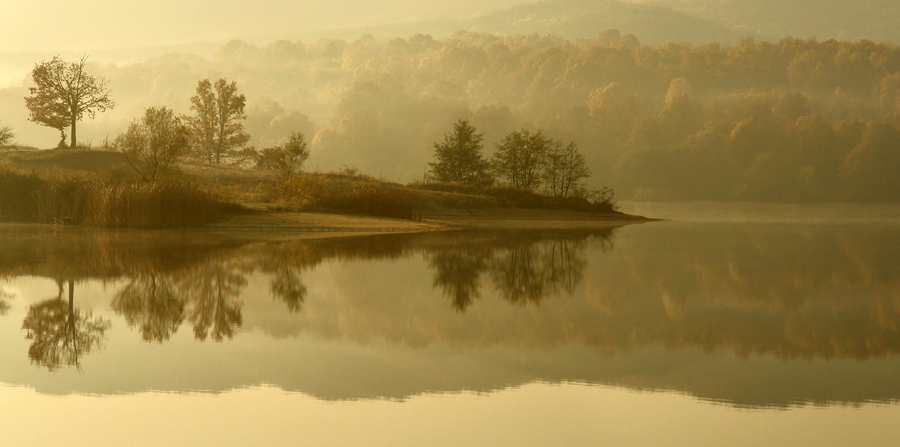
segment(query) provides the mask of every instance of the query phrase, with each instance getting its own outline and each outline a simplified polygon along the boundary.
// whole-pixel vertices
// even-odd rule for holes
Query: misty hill
[[[347,28],[307,34],[302,37],[355,39],[362,34],[370,34],[378,38],[404,37],[419,33],[435,36],[448,36],[460,30],[498,35],[550,34],[570,39],[593,38],[603,30],[616,29],[625,34],[633,34],[643,43],[658,45],[670,42],[706,43],[710,42],[735,43],[748,33],[732,31],[729,27],[664,6],[636,4],[615,0],[546,0],[540,2],[517,5],[466,19],[438,19],[361,28]]]
[[[706,19],[727,27],[740,34],[760,35],[764,38],[780,38],[784,36],[807,37],[816,37],[823,40],[832,39],[854,40],[863,39],[900,43],[900,3],[895,0],[669,0],[631,0],[637,3],[646,3],[678,10],[699,18]]]
[[[463,28],[469,31],[506,35],[527,34],[552,34],[570,39],[581,38],[594,38],[599,32],[615,28],[624,34],[634,34],[641,42],[654,45],[675,42],[704,43],[708,42],[735,43],[743,36],[713,22],[662,6],[633,4],[612,0],[547,0],[542,2],[514,6],[506,10],[486,14],[461,23]]]

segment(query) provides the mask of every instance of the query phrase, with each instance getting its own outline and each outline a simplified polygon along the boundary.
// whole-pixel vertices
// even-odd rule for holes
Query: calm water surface
[[[8,226],[0,228],[0,425],[5,445],[589,445],[900,445],[900,214],[889,208],[758,209],[753,206],[717,211],[701,203],[689,219],[591,231],[471,232],[322,239],[247,244],[184,232],[108,232]],[[674,209],[642,207],[643,213],[675,214]]]

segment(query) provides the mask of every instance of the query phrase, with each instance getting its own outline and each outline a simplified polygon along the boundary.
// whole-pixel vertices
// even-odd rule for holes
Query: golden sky
[[[151,0],[126,1],[114,0],[84,0],[76,2],[65,0],[5,0],[3,15],[4,26],[0,27],[0,53],[23,52],[58,52],[135,47],[178,45],[234,39],[260,40],[267,41],[324,29],[369,26],[435,18],[462,18],[528,1],[518,0],[472,0],[438,1],[384,0],[377,2],[359,0],[301,1],[279,0]]]

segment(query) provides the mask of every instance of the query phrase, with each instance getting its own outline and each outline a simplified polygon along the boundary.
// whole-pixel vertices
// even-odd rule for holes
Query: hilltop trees
[[[123,153],[127,163],[146,181],[152,181],[169,173],[175,166],[175,159],[186,152],[187,146],[186,131],[179,118],[172,110],[165,107],[149,107],[141,119],[133,121],[126,132],[117,137],[113,145],[116,149]]]
[[[75,63],[66,63],[57,56],[51,60],[37,64],[31,74],[35,87],[29,88],[30,94],[25,100],[30,113],[29,120],[59,130],[64,142],[66,126],[70,128],[71,148],[75,148],[77,140],[76,123],[86,114],[93,118],[97,112],[102,112],[114,107],[115,103],[110,99],[105,79],[97,78],[85,73],[86,57]]]
[[[482,184],[491,183],[489,164],[482,156],[482,146],[483,134],[477,133],[475,128],[466,119],[455,122],[453,131],[446,134],[442,143],[434,142],[436,163],[429,163],[433,177],[440,182],[454,182],[474,184]]]
[[[238,149],[249,141],[249,135],[244,131],[243,122],[245,118],[244,109],[246,102],[245,95],[237,93],[236,81],[228,82],[223,78],[216,81],[215,86],[207,79],[198,82],[196,93],[191,99],[191,109],[195,115],[186,117],[190,146],[193,153],[204,160],[220,164],[234,156]]]

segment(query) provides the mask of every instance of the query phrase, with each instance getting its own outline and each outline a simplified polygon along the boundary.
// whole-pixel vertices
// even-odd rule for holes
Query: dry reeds
[[[416,196],[401,187],[381,182],[369,177],[343,174],[305,174],[286,180],[281,180],[276,185],[277,199],[303,210],[326,211],[410,219],[419,219],[421,215],[419,200]]]
[[[66,224],[77,224],[108,227],[168,228],[201,225],[221,218],[224,213],[237,207],[225,203],[214,195],[190,184],[178,182],[154,182],[118,181],[96,177],[83,177],[56,175],[46,178],[24,173],[7,166],[0,166],[0,219],[8,221]]]

